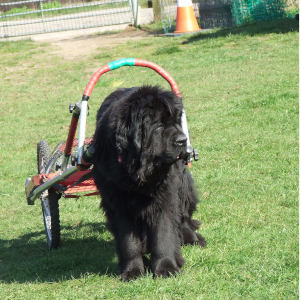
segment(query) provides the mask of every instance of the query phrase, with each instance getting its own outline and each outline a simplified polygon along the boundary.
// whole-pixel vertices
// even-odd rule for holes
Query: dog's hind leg
[[[192,229],[190,225],[190,221],[196,221],[194,220],[186,220],[188,221],[184,221],[181,225],[182,237],[182,244],[192,244],[199,245],[202,247],[206,247],[206,241],[204,237],[200,234],[194,231],[194,229]]]
[[[190,173],[185,169],[183,175],[180,188],[179,189],[179,194],[181,211],[182,215],[181,226],[181,240],[182,244],[197,244],[203,247],[207,246],[206,245],[206,241],[204,237],[200,234],[195,231],[200,227],[200,222],[192,218],[192,213],[196,210],[196,206],[199,201],[194,186],[193,180]]]

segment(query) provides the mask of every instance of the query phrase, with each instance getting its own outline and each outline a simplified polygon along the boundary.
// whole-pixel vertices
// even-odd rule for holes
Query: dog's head
[[[156,87],[150,87],[146,86],[134,90],[120,108],[119,115],[116,125],[115,137],[118,154],[118,161],[122,166],[126,168],[132,179],[141,183],[147,182],[150,178],[158,175],[164,169],[166,169],[178,160],[183,159],[186,153],[186,143],[187,139],[181,128],[181,117],[183,109],[181,100],[171,92],[162,90]]]

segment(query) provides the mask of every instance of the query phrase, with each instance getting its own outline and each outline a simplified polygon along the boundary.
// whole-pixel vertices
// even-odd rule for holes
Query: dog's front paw
[[[127,264],[127,265],[122,271],[120,276],[123,281],[128,281],[136,278],[144,274],[145,273],[145,269],[142,260],[134,260]]]
[[[167,257],[160,259],[156,262],[154,268],[153,266],[153,271],[154,277],[162,276],[164,277],[168,277],[177,273],[181,270],[180,269],[177,264],[174,260],[168,257]]]
[[[129,281],[138,277],[144,274],[144,272],[143,272],[138,268],[134,268],[130,270],[124,272],[120,275],[122,280],[125,281]]]

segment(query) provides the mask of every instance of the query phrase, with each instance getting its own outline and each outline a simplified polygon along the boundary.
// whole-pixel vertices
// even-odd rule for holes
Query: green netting
[[[256,21],[262,21],[275,19],[283,17],[285,14],[285,4],[283,0],[231,0],[231,11],[233,19],[236,25],[241,25],[245,23],[248,23]]]

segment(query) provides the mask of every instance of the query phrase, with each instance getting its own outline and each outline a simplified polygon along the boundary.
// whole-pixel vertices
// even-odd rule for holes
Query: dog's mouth
[[[186,160],[187,159],[187,155],[186,150],[185,152],[181,152],[176,158],[178,160]]]
[[[158,160],[158,166],[159,164],[159,163],[164,164],[168,164],[170,165],[175,163],[180,160],[184,160],[187,158],[186,149],[187,148],[182,148],[177,151],[173,152],[167,152],[162,155]]]

